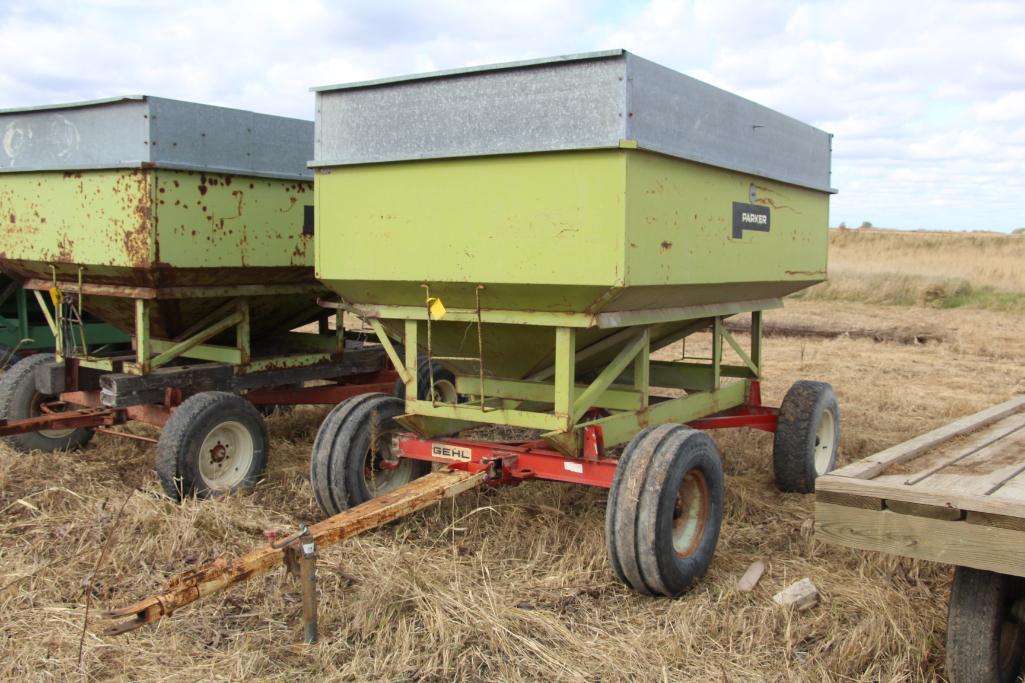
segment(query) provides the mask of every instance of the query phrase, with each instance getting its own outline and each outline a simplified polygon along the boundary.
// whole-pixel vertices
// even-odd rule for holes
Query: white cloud
[[[835,133],[833,221],[908,227],[1011,229],[1025,224],[1017,194],[1025,184],[1025,5],[1015,0],[985,2],[861,0],[798,1],[658,0],[622,4],[566,0],[395,2],[307,0],[288,2],[227,0],[219,3],[119,0],[29,2],[18,0],[0,6],[0,106],[21,106],[140,92],[312,118],[310,86],[452,67],[621,46]]]

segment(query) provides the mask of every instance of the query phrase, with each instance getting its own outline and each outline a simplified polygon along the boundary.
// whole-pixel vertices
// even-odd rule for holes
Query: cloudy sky
[[[620,47],[782,111],[834,134],[833,184],[841,191],[832,201],[832,221],[900,228],[1010,230],[1025,225],[1025,3],[1021,0],[843,0],[815,2],[702,0],[603,2],[580,0],[396,0],[306,1],[223,0],[215,3],[157,0],[0,1],[0,108],[142,93],[312,118],[311,86],[438,69]]]

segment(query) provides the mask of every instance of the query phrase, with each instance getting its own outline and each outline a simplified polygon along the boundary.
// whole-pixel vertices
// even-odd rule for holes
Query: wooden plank
[[[912,503],[890,499],[885,502],[885,508],[899,514],[921,516],[936,519],[941,519],[953,521],[961,519],[963,511],[956,509],[931,505],[926,505],[918,503]]]
[[[882,499],[862,496],[858,495],[816,490],[816,501],[861,508],[865,509],[882,510],[884,507]]]
[[[1025,532],[1025,519],[994,514],[974,512],[968,512],[965,521],[970,524],[976,524],[992,526],[1021,531]]]
[[[956,436],[974,431],[1022,410],[1025,405],[1025,394],[948,424],[907,441],[850,464],[831,473],[832,476],[861,479],[870,479],[883,472],[886,468],[909,460],[927,450],[952,439]]]
[[[995,423],[990,427],[966,440],[962,445],[932,462],[928,468],[918,471],[907,477],[906,484],[913,485],[949,466],[971,456],[980,450],[1022,429],[1025,425],[1025,413],[1010,416]]]
[[[968,511],[984,512],[1025,518],[1025,502],[1007,500],[992,496],[982,496],[971,494],[961,494],[955,491],[939,490],[923,486],[914,487],[879,484],[871,480],[827,475],[816,479],[816,495],[820,491],[827,491],[890,501],[894,500]]]
[[[948,489],[967,494],[987,495],[993,492],[1025,470],[1025,430],[1019,430],[979,450],[975,453],[921,480],[917,485],[940,489]]]
[[[886,510],[879,512],[817,502],[815,508],[815,535],[820,541],[858,549],[888,553],[911,558],[942,562],[1020,576],[1025,576],[1025,553],[1020,552],[1025,542],[1025,532],[992,526],[970,525],[962,521],[951,521],[899,514]]]
[[[1016,501],[1025,506],[1025,481],[1022,473],[990,494],[990,496],[1011,501]]]

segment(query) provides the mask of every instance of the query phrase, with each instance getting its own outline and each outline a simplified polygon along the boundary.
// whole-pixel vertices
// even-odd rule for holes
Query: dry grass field
[[[301,635],[298,585],[279,571],[186,608],[157,625],[114,640],[102,636],[100,612],[161,590],[170,575],[223,554],[239,553],[263,543],[263,528],[291,529],[320,516],[307,481],[307,453],[324,410],[302,409],[270,418],[273,452],[265,484],[241,496],[175,505],[164,498],[152,472],[153,450],[145,444],[100,436],[81,454],[20,456],[0,445],[0,680],[348,680],[911,681],[943,679],[945,613],[951,568],[820,545],[811,537],[813,496],[778,493],[771,484],[771,435],[745,430],[716,434],[727,474],[726,515],[715,561],[704,581],[679,600],[637,596],[614,580],[604,549],[605,492],[545,482],[468,495],[323,552],[319,566],[322,643],[306,650],[292,645]],[[768,320],[835,327],[921,328],[943,339],[925,344],[903,344],[844,337],[829,339],[772,337],[766,340],[766,399],[778,402],[791,382],[804,377],[830,381],[838,393],[843,417],[842,464],[1025,391],[1025,312],[984,297],[924,297],[933,284],[956,280],[1014,302],[1025,295],[1025,237],[834,232],[831,265],[837,280],[768,314]],[[822,593],[818,606],[799,613],[773,605],[771,595],[801,577],[810,577]],[[734,584],[756,558],[767,561],[768,570],[754,593],[738,593]],[[917,283],[914,296],[895,285],[891,302],[878,289],[895,278]],[[91,610],[79,660],[87,591],[91,593]],[[110,551],[94,574],[103,545],[113,532]]]

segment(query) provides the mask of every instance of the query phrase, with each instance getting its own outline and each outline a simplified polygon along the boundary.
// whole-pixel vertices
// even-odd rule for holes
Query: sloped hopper
[[[772,307],[780,297],[825,280],[830,179],[830,135],[786,116],[623,51],[605,52],[318,88],[315,169],[318,223],[316,257],[318,277],[350,305],[376,318],[398,336],[403,333],[403,318],[424,310],[428,292],[449,310],[477,311],[477,295],[488,320],[482,332],[486,375],[525,378],[553,363],[553,330],[562,320],[578,328],[574,343],[579,351],[624,327],[659,322],[652,340],[702,316]],[[432,323],[431,348],[435,356],[477,356],[478,337],[473,322],[442,317]],[[578,371],[603,364],[614,350],[577,363]],[[443,361],[461,373],[476,373],[474,363]]]
[[[0,196],[4,227],[0,241],[0,266],[17,280],[45,289],[56,276],[65,290],[74,291],[81,279],[85,293],[83,308],[124,330],[133,329],[135,310],[131,297],[145,297],[159,289],[158,302],[150,313],[153,335],[172,339],[229,299],[216,296],[193,297],[199,288],[292,285],[291,292],[252,300],[251,329],[254,336],[315,319],[318,286],[313,275],[311,176],[306,165],[312,154],[313,122],[146,96],[140,96],[54,106],[0,111]],[[107,287],[102,297],[87,295],[99,286]]]

